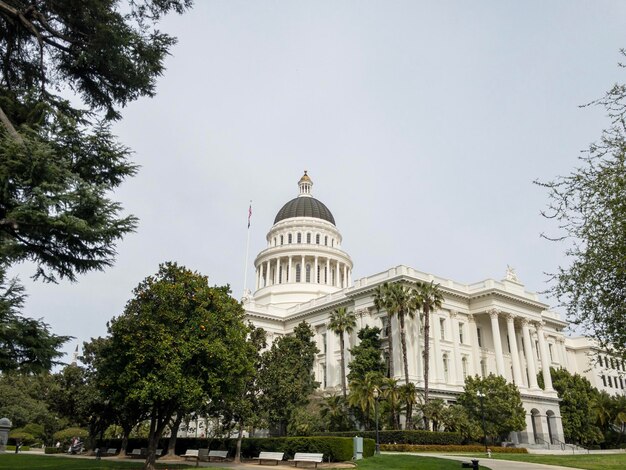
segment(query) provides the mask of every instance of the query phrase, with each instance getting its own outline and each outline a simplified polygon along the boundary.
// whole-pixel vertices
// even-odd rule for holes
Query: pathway
[[[484,457],[486,458],[479,458],[480,464],[486,466],[492,470],[582,470],[572,467],[567,467],[534,463],[513,461],[507,460],[491,459]],[[406,454],[449,459],[468,462],[473,458],[477,458],[478,457],[441,454],[431,453],[404,453]]]

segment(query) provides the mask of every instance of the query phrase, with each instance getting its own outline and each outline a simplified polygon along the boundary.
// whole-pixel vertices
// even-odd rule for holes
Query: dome
[[[312,197],[296,197],[288,202],[280,209],[275,218],[274,224],[285,219],[297,217],[309,217],[321,219],[329,222],[335,225],[335,221],[333,216],[329,209],[320,201]]]

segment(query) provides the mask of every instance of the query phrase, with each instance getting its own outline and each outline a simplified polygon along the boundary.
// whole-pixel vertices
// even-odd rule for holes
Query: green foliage
[[[432,452],[455,453],[484,453],[484,445],[423,445],[401,444],[385,444],[381,446],[381,450],[387,452]],[[525,447],[506,447],[492,446],[490,448],[492,453],[505,454],[525,454],[529,452]]]
[[[494,439],[508,435],[511,431],[522,431],[525,427],[525,413],[521,400],[519,389],[513,383],[507,383],[505,378],[490,373],[488,377],[482,378],[477,376],[473,377],[469,376],[466,378],[464,391],[459,397],[457,402],[465,409],[470,420],[481,427],[484,408],[485,426],[486,434]],[[485,395],[481,405],[481,399],[476,395],[479,391]]]
[[[442,432],[419,430],[383,430],[379,432],[380,442],[386,444],[402,444],[425,445],[460,445],[463,441],[462,437],[459,433],[449,432]],[[359,436],[370,439],[375,439],[376,431],[350,431],[346,432],[323,433],[324,436],[331,436],[350,437]]]
[[[346,374],[345,353],[345,340],[344,335],[346,332],[349,336],[356,326],[356,316],[353,311],[349,311],[344,307],[339,307],[331,313],[328,326],[329,329],[339,336],[340,342],[340,358],[341,378],[342,392],[344,399],[347,397]]]
[[[385,376],[377,372],[368,372],[362,377],[355,379],[350,382],[350,393],[348,400],[350,406],[358,408],[363,414],[361,421],[366,430],[371,428],[371,423],[375,410],[376,396],[380,391],[380,387]]]
[[[320,431],[322,424],[319,414],[312,413],[303,407],[293,409],[287,428],[287,434],[290,436],[309,436]]]
[[[353,429],[353,424],[347,411],[347,400],[344,400],[342,396],[338,395],[326,397],[321,404],[320,413],[323,429],[330,432],[339,431],[344,431]]]
[[[379,372],[381,375],[385,373],[385,364],[381,356],[382,343],[380,337],[381,330],[377,327],[371,327],[367,326],[358,331],[357,335],[360,340],[359,344],[350,349],[352,359],[348,365],[349,370],[348,379],[350,382],[358,378],[364,377],[369,372]]]
[[[446,431],[459,433],[463,437],[464,441],[472,442],[477,441],[483,436],[483,432],[479,423],[475,420],[471,420],[465,408],[457,404],[452,405],[448,405],[443,411],[441,415],[441,420]]]
[[[56,432],[53,434],[53,438],[55,441],[59,441],[63,444],[69,444],[74,437],[77,437],[84,440],[89,436],[89,432],[87,429],[74,427],[70,427]]]
[[[275,340],[270,349],[263,353],[261,363],[261,371],[259,375],[259,385],[262,392],[262,408],[267,414],[267,419],[271,426],[277,429],[280,436],[285,434],[287,425],[294,410],[306,404],[310,395],[320,384],[314,380],[313,367],[315,359],[315,355],[319,352],[313,340],[314,333],[306,322],[302,322],[294,330],[293,335],[279,337]]]
[[[60,454],[64,453],[65,450],[63,448],[51,447],[45,447],[44,449],[44,453],[47,454]]]
[[[37,373],[49,371],[53,365],[57,363],[56,359],[62,356],[58,349],[69,340],[69,336],[58,336],[51,333],[47,324],[42,321],[24,317],[20,313],[26,297],[23,286],[19,283],[17,279],[7,280],[5,270],[0,260],[0,372],[8,372],[15,371],[23,373]],[[0,234],[0,253],[2,249],[2,238]]]
[[[581,159],[581,166],[575,169],[568,175],[546,183],[537,183],[547,189],[549,200],[548,208],[543,215],[556,222],[558,233],[544,238],[562,243],[569,263],[560,267],[552,277],[553,283],[550,291],[564,306],[569,319],[595,337],[603,348],[613,350],[616,355],[626,357],[626,273],[624,266],[626,255],[626,119],[626,85],[615,85],[605,96],[594,103],[605,108],[612,122],[609,128],[603,132],[599,142],[591,144],[586,154]]]
[[[31,433],[25,432],[23,428],[17,428],[10,431],[8,436],[13,442],[17,442],[27,444],[31,444],[36,441],[36,437]]]

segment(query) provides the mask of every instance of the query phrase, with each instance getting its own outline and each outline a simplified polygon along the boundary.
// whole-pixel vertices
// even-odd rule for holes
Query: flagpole
[[[252,213],[251,205],[252,201],[250,199],[250,203],[248,217],[247,237],[246,248],[245,264],[244,273],[244,290],[243,292],[244,298],[247,294],[247,282],[248,264],[249,252],[250,230],[250,221]]]

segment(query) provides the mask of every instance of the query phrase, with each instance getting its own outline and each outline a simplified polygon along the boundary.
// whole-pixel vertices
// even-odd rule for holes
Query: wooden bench
[[[117,449],[115,448],[109,448],[104,452],[103,451],[102,456],[113,456],[117,455]]]
[[[228,457],[228,451],[214,450],[210,450],[208,454],[208,459],[210,462],[212,458],[218,459],[223,461],[224,460]]]
[[[317,468],[317,464],[323,462],[323,454],[315,453],[296,453],[292,460],[297,468],[298,462],[306,462],[315,463],[315,468]]]
[[[180,456],[188,460],[190,458],[198,460],[199,456],[199,451],[196,449],[187,449],[185,453]]]
[[[136,448],[135,450],[134,448],[130,454],[127,454],[132,458],[143,458],[144,456],[144,454],[143,449],[139,448]]]
[[[276,466],[280,460],[281,461],[282,461],[284,457],[284,453],[280,452],[260,452],[259,456],[258,457],[254,457],[254,459],[259,461],[259,465],[260,464],[264,461],[275,461]]]

